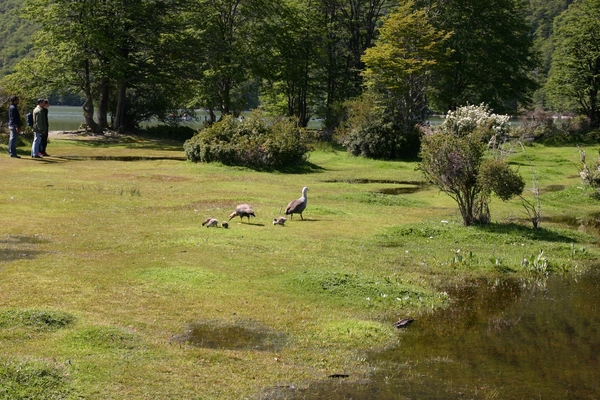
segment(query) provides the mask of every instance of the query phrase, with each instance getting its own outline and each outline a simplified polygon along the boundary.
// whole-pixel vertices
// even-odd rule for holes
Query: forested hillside
[[[85,102],[86,124],[96,131],[109,127],[108,114],[119,129],[133,130],[142,121],[154,118],[167,122],[172,116],[198,108],[209,110],[211,122],[217,121],[217,115],[236,114],[259,105],[272,114],[295,117],[303,127],[312,118],[320,118],[331,132],[348,117],[348,101],[373,102],[385,110],[379,123],[389,126],[393,134],[409,131],[430,113],[444,113],[462,105],[487,103],[494,112],[513,114],[537,108],[563,113],[571,112],[586,116],[594,127],[600,122],[597,94],[600,84],[593,78],[597,71],[576,67],[571,61],[578,59],[595,66],[595,53],[575,54],[582,49],[594,49],[594,43],[583,43],[596,28],[593,14],[600,0],[415,0],[355,0],[310,2],[303,0],[174,0],[170,2],[134,1],[79,2],[66,0],[3,0],[0,4],[2,22],[0,38],[0,90],[81,96]],[[35,26],[42,34],[35,46],[31,44]],[[586,23],[578,24],[577,19],[587,19]]]
[[[0,0],[0,77],[9,74],[20,59],[26,56],[28,52],[32,47],[31,42],[32,36],[36,29],[35,25],[30,22],[20,18],[20,9],[25,0]]]

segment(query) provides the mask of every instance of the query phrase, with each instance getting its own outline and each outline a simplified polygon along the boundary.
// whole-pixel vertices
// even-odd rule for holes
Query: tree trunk
[[[94,133],[102,133],[102,129],[94,120],[94,106],[91,87],[89,67],[89,63],[86,59],[85,63],[85,76],[84,91],[86,100],[83,106],[83,114],[85,123],[90,130]]]
[[[108,79],[103,77],[100,82],[99,92],[100,92],[99,96],[98,111],[98,123],[102,128],[107,129],[109,126],[107,116],[108,112],[109,90]]]
[[[115,117],[113,123],[113,129],[116,131],[120,131],[124,125],[124,119],[126,96],[126,84],[122,82],[119,86],[117,98],[117,107],[115,113]]]

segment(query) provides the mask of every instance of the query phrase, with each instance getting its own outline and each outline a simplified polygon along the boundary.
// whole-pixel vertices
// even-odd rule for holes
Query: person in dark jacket
[[[44,99],[38,99],[37,105],[33,112],[33,122],[34,140],[32,146],[31,154],[32,158],[42,158],[42,156],[39,149],[41,141],[41,133],[47,131],[47,127],[46,122],[43,105],[44,105]]]
[[[49,101],[48,99],[44,99],[44,101],[43,106],[42,104],[46,125],[46,131],[42,132],[40,145],[39,152],[42,156],[49,156],[49,154],[47,154],[46,149],[48,141],[49,127],[48,117],[49,105]]]
[[[9,108],[9,127],[10,133],[8,151],[10,157],[15,158],[22,158],[16,153],[16,148],[22,125],[20,116],[18,108],[19,100],[18,96],[11,96],[10,100],[11,104]]]

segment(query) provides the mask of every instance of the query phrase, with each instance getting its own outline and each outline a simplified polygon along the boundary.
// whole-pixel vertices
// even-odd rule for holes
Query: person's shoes
[[[40,157],[42,157],[44,154],[41,152],[40,151],[37,155]]]
[[[45,157],[49,157],[50,155],[49,154],[45,152],[41,152],[41,155]]]
[[[37,155],[33,156],[32,154],[32,158],[43,158],[41,156]]]
[[[17,155],[10,155],[11,158],[21,158],[21,156]]]

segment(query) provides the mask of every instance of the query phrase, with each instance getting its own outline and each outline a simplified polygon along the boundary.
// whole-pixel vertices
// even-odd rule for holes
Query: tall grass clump
[[[187,158],[193,162],[220,162],[227,165],[234,165],[255,168],[275,168],[303,163],[307,158],[310,142],[314,139],[312,134],[305,129],[298,126],[297,121],[291,118],[274,118],[267,116],[262,110],[256,110],[241,121],[228,114],[222,120],[203,130],[184,143],[184,148]]]
[[[43,361],[23,360],[16,360],[10,359],[0,359],[0,399],[15,400],[26,399],[47,400],[68,398],[72,391],[66,374],[63,369]]]
[[[27,328],[39,331],[51,331],[64,328],[74,323],[75,319],[72,315],[64,312],[47,310],[25,309],[4,309],[0,311],[0,329],[5,328]]]

